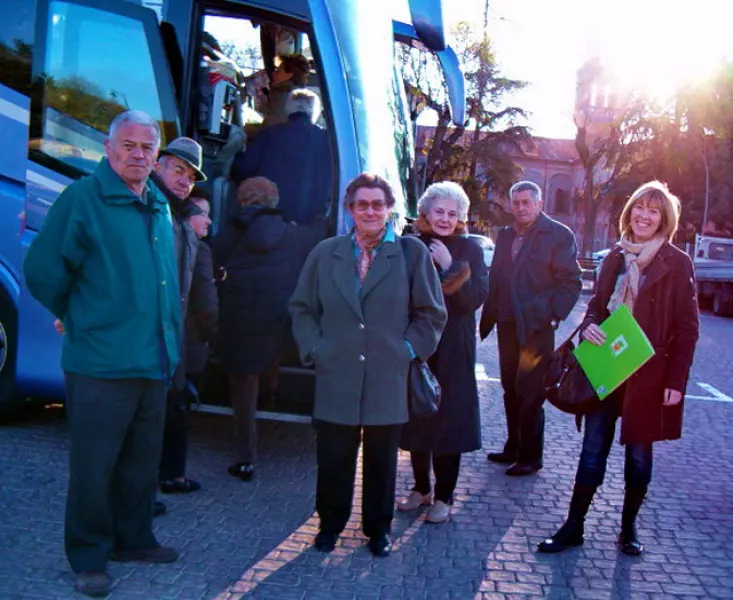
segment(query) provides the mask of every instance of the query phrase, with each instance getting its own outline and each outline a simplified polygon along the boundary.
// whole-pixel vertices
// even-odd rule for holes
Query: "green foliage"
[[[606,156],[616,175],[599,190],[599,195],[610,201],[615,212],[637,186],[651,179],[663,180],[682,201],[682,216],[678,241],[691,241],[705,226],[708,233],[733,234],[733,64],[723,60],[712,78],[701,84],[683,86],[666,105],[661,106],[637,98],[635,112],[626,114],[622,124],[624,135],[618,153]],[[703,223],[705,213],[706,179],[708,200],[707,223]]]
[[[396,49],[401,66],[406,89],[413,108],[411,115],[413,123],[425,107],[434,110],[438,117],[433,136],[425,140],[423,157],[414,176],[418,193],[432,182],[444,180],[456,181],[464,187],[476,211],[482,215],[495,214],[489,210],[487,197],[490,190],[505,194],[518,175],[518,170],[507,150],[529,138],[527,127],[516,125],[516,120],[526,115],[521,108],[507,104],[507,96],[527,84],[504,77],[501,73],[489,38],[485,35],[477,34],[471,24],[464,22],[458,24],[453,31],[454,45],[466,79],[468,121],[461,126],[451,127],[447,97],[437,61],[433,55],[423,50],[398,44]]]

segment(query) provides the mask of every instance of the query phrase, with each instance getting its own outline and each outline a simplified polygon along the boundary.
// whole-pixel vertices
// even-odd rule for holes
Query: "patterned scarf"
[[[382,241],[386,233],[386,226],[374,236],[365,236],[355,229],[354,232],[354,238],[359,250],[359,257],[357,263],[360,281],[363,282],[368,272],[373,260],[373,255],[374,251]]]
[[[626,304],[632,312],[639,292],[641,274],[655,257],[660,247],[665,243],[666,239],[662,237],[656,237],[646,242],[637,244],[622,236],[620,244],[624,250],[623,256],[625,261],[626,271],[622,276],[617,279],[616,286],[607,305],[608,310],[611,314],[622,304]]]

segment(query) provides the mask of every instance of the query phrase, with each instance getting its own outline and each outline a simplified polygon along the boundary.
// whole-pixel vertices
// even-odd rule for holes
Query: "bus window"
[[[34,16],[34,3],[27,0],[3,0],[3,17],[0,21],[0,83],[28,96],[30,95],[31,79],[32,39]]]
[[[43,85],[40,129],[31,141],[31,154],[49,157],[83,174],[91,173],[104,154],[104,142],[111,119],[124,110],[133,109],[145,111],[159,121],[164,137],[173,133],[172,128],[177,119],[172,108],[166,110],[160,98],[158,78],[151,59],[152,53],[144,25],[140,20],[67,1],[51,1],[45,23],[45,51],[42,69]]]

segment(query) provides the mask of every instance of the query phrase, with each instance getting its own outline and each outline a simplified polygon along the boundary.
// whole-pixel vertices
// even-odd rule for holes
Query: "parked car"
[[[495,248],[495,244],[489,237],[478,234],[467,234],[466,237],[475,241],[482,249],[486,266],[490,268],[494,253]]]

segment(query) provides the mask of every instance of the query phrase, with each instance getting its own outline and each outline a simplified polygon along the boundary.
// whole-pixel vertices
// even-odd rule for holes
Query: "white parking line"
[[[685,399],[733,403],[733,398],[727,395],[708,383],[702,382],[695,382],[697,386],[708,392],[709,395],[703,396],[704,395],[686,394]],[[501,379],[493,377],[489,377],[483,364],[476,363],[475,368],[476,378],[480,383],[481,381],[499,383]]]
[[[710,394],[709,396],[705,396],[691,395],[687,394],[684,398],[690,399],[733,403],[733,398],[725,394],[713,386],[703,382],[695,382],[698,386]]]

